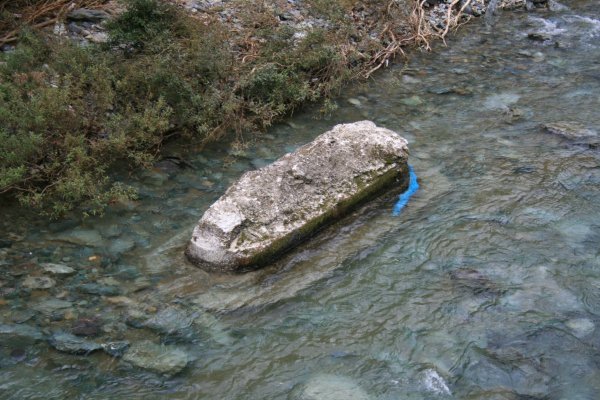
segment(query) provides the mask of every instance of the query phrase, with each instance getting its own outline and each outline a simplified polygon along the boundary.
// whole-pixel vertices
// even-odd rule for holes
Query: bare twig
[[[47,1],[37,2],[32,5],[19,9],[17,14],[13,9],[13,13],[19,15],[19,22],[24,25],[28,25],[35,29],[40,29],[54,24],[63,18],[70,11],[76,8],[99,8],[108,1],[105,0],[45,0]],[[4,31],[4,33],[0,38],[0,46],[17,41],[20,29],[11,29],[8,27],[0,25],[0,32]]]

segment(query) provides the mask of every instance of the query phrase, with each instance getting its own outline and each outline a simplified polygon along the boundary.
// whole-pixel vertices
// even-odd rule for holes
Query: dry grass
[[[7,44],[17,42],[21,25],[26,25],[35,29],[39,29],[53,25],[62,20],[69,11],[79,8],[89,8],[98,9],[103,7],[107,2],[107,0],[23,0],[0,4],[0,14],[6,17],[0,19],[0,46]]]

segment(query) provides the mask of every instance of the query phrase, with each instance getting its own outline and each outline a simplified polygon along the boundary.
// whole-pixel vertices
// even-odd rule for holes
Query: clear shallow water
[[[1,323],[31,326],[45,334],[72,328],[78,318],[97,318],[103,328],[94,341],[147,340],[183,349],[194,359],[182,373],[169,378],[140,370],[101,353],[84,357],[63,354],[26,335],[0,334],[0,398],[120,398],[295,399],[316,375],[340,375],[340,386],[352,381],[373,399],[600,399],[600,150],[587,143],[569,141],[542,131],[540,123],[575,121],[600,134],[600,12],[594,2],[569,2],[570,9],[556,13],[503,13],[492,33],[476,21],[434,54],[415,54],[407,65],[386,71],[366,87],[348,91],[339,99],[340,109],[326,119],[316,120],[310,111],[276,127],[242,153],[213,149],[199,155],[191,149],[172,148],[172,152],[186,158],[195,169],[158,168],[132,180],[142,195],[138,202],[116,206],[105,218],[47,223],[4,208],[0,229],[12,243],[1,250],[3,304],[0,308]],[[264,165],[339,123],[367,119],[402,133],[410,142],[411,160],[422,186],[399,217],[391,217],[395,198],[386,195],[266,271],[237,277],[210,276],[187,265],[180,254],[192,227],[203,211],[244,171]],[[141,327],[135,323],[170,306],[201,317],[182,334]],[[39,291],[22,289],[26,275],[40,275],[38,263],[57,262],[76,268],[76,275],[56,279],[56,287]],[[106,296],[82,293],[78,287],[89,282],[113,288],[131,303],[112,304]],[[538,43],[525,37],[530,32],[543,32],[553,40]],[[45,307],[60,299],[64,308]]]

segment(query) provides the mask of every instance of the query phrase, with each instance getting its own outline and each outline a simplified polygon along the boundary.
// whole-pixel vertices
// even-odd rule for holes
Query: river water
[[[493,29],[476,20],[450,39],[447,48],[437,43],[434,53],[414,53],[408,63],[388,69],[365,86],[345,91],[334,114],[318,120],[316,110],[299,114],[238,151],[214,148],[200,152],[178,145],[166,150],[189,161],[185,169],[165,161],[153,170],[126,180],[140,190],[139,201],[116,205],[103,218],[69,219],[58,222],[41,221],[6,206],[2,211],[0,337],[0,398],[29,399],[140,399],[344,399],[600,399],[600,151],[594,135],[600,133],[600,10],[596,1],[571,1],[561,10],[501,13]],[[193,225],[207,207],[244,171],[263,166],[339,123],[370,119],[407,137],[420,189],[397,218],[392,216],[394,198],[387,194],[266,270],[238,277],[209,275],[187,264],[181,253]],[[47,339],[58,331],[86,333],[90,342],[128,341],[131,345],[154,343],[185,353],[187,366],[178,373],[162,375],[105,354],[72,355],[50,348]],[[540,124],[573,121],[588,130],[586,138],[570,139],[546,132]],[[45,263],[56,263],[75,269],[59,276],[43,270]]]

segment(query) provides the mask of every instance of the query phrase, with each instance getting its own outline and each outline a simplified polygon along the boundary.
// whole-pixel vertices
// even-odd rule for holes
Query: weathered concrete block
[[[356,206],[393,185],[405,188],[408,183],[408,149],[406,140],[391,130],[379,127],[368,120],[354,123],[338,125],[292,153],[285,155],[273,163],[258,170],[247,172],[235,183],[204,214],[195,228],[186,252],[188,259],[198,266],[207,270],[223,272],[239,272],[259,267],[273,260],[323,227],[348,213]]]

